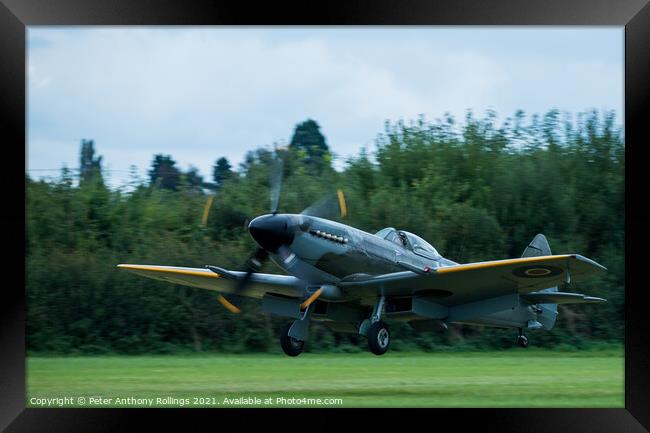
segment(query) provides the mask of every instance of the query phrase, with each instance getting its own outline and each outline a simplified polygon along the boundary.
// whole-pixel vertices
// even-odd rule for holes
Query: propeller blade
[[[268,258],[268,252],[259,246],[252,255],[248,259],[245,265],[246,273],[242,279],[238,281],[235,290],[235,295],[240,295],[244,293],[248,286],[253,273],[259,272],[263,264]],[[276,214],[278,209],[283,175],[283,161],[277,154],[271,167],[270,180],[270,191],[271,213]],[[233,313],[240,313],[241,309],[236,306],[222,295],[219,295],[218,300],[226,309]],[[202,224],[206,226],[209,210],[213,202],[213,196],[211,196],[206,203],[202,220]],[[218,272],[218,268],[207,266],[214,272]],[[248,220],[246,220],[245,227],[248,227]]]
[[[270,179],[270,189],[271,211],[272,214],[276,214],[278,209],[281,189],[282,184],[283,168],[283,160],[276,156],[272,169]]]
[[[345,218],[348,213],[347,207],[344,195],[342,190],[338,189],[336,194],[331,194],[324,197],[302,211],[301,214],[319,217],[328,219],[341,218]]]
[[[241,312],[241,309],[240,309],[236,306],[227,300],[223,295],[219,295],[217,299],[224,307],[232,313],[237,314]]]
[[[339,202],[340,212],[340,217],[343,218],[347,216],[347,207],[344,195],[342,190],[338,188],[337,193],[337,194]]]
[[[318,274],[315,274],[311,266],[300,260],[295,260],[295,254],[286,246],[283,245],[279,247],[277,254],[284,263],[285,268],[289,273],[302,281],[305,285],[310,284],[315,284],[319,282],[319,278]]]
[[[236,294],[242,294],[247,287],[251,277],[253,273],[259,272],[263,264],[268,258],[268,252],[262,248],[258,247],[252,256],[247,260],[246,265],[246,273],[243,278],[239,280],[238,284],[236,288]]]
[[[214,195],[212,195],[208,197],[208,198],[205,205],[203,214],[202,219],[202,226],[206,226],[208,219],[209,213],[214,199]]]
[[[237,285],[235,289],[235,295],[240,295],[244,293],[247,287],[253,273],[258,272],[264,262],[268,257],[268,253],[263,248],[258,248],[255,252],[247,261],[245,266],[247,271],[243,278],[237,281]],[[220,294],[217,299],[222,305],[232,313],[238,314],[242,310],[225,297]],[[225,278],[232,279],[237,278],[234,274],[215,266],[206,265],[207,268]]]

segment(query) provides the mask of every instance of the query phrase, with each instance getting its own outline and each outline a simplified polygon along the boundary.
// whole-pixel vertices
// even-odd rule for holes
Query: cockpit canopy
[[[423,239],[412,233],[390,227],[381,230],[374,234],[377,236],[395,243],[405,248],[414,252],[414,253],[427,258],[437,260],[440,256],[435,248]]]

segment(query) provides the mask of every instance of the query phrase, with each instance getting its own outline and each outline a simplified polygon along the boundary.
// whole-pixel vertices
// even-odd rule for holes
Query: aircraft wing
[[[572,281],[606,268],[592,260],[577,254],[568,254],[520,258],[464,264],[436,268],[428,273],[418,273],[409,271],[343,280],[339,285],[352,297],[365,298],[374,297],[381,293],[390,296],[408,296],[416,294],[433,298],[438,303],[451,306],[482,299],[515,293],[526,294],[542,289],[553,287],[565,281],[569,272]]]
[[[246,272],[230,271],[220,268],[215,272],[208,269],[197,268],[130,264],[120,264],[116,267],[145,277],[182,285],[217,291],[221,293],[235,293],[238,279],[243,278]],[[243,295],[255,298],[261,298],[266,292],[295,297],[302,296],[304,285],[300,280],[292,276],[257,273],[251,275],[250,283]]]

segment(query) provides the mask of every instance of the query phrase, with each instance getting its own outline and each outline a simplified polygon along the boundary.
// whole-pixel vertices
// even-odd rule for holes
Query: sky
[[[93,139],[113,187],[128,183],[130,166],[135,165],[140,176],[146,177],[155,153],[171,154],[183,171],[194,166],[209,181],[215,160],[225,155],[236,169],[248,150],[289,143],[295,125],[309,118],[316,120],[336,157],[335,166],[340,167],[364,146],[371,151],[387,120],[413,120],[422,115],[431,121],[450,113],[461,122],[468,108],[481,117],[489,108],[496,111],[501,122],[518,110],[542,114],[554,108],[576,114],[591,109],[616,111],[619,124],[623,124],[624,82],[624,27],[460,27],[456,26],[370,27],[57,27],[29,26],[27,41],[27,168],[30,177],[57,176],[61,167],[79,168],[80,139]]]

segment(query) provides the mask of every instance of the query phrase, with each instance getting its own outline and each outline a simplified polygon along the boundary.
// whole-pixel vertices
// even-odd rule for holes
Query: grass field
[[[513,349],[499,352],[441,353],[390,353],[380,358],[367,353],[347,354],[303,354],[295,359],[280,355],[187,355],[88,357],[27,357],[27,407],[247,407],[256,406],[279,407],[350,407],[381,406],[406,407],[624,407],[624,363],[622,351],[558,352]],[[338,403],[305,400],[276,400],[279,398],[341,399]],[[91,402],[90,397],[101,397],[107,400]]]

